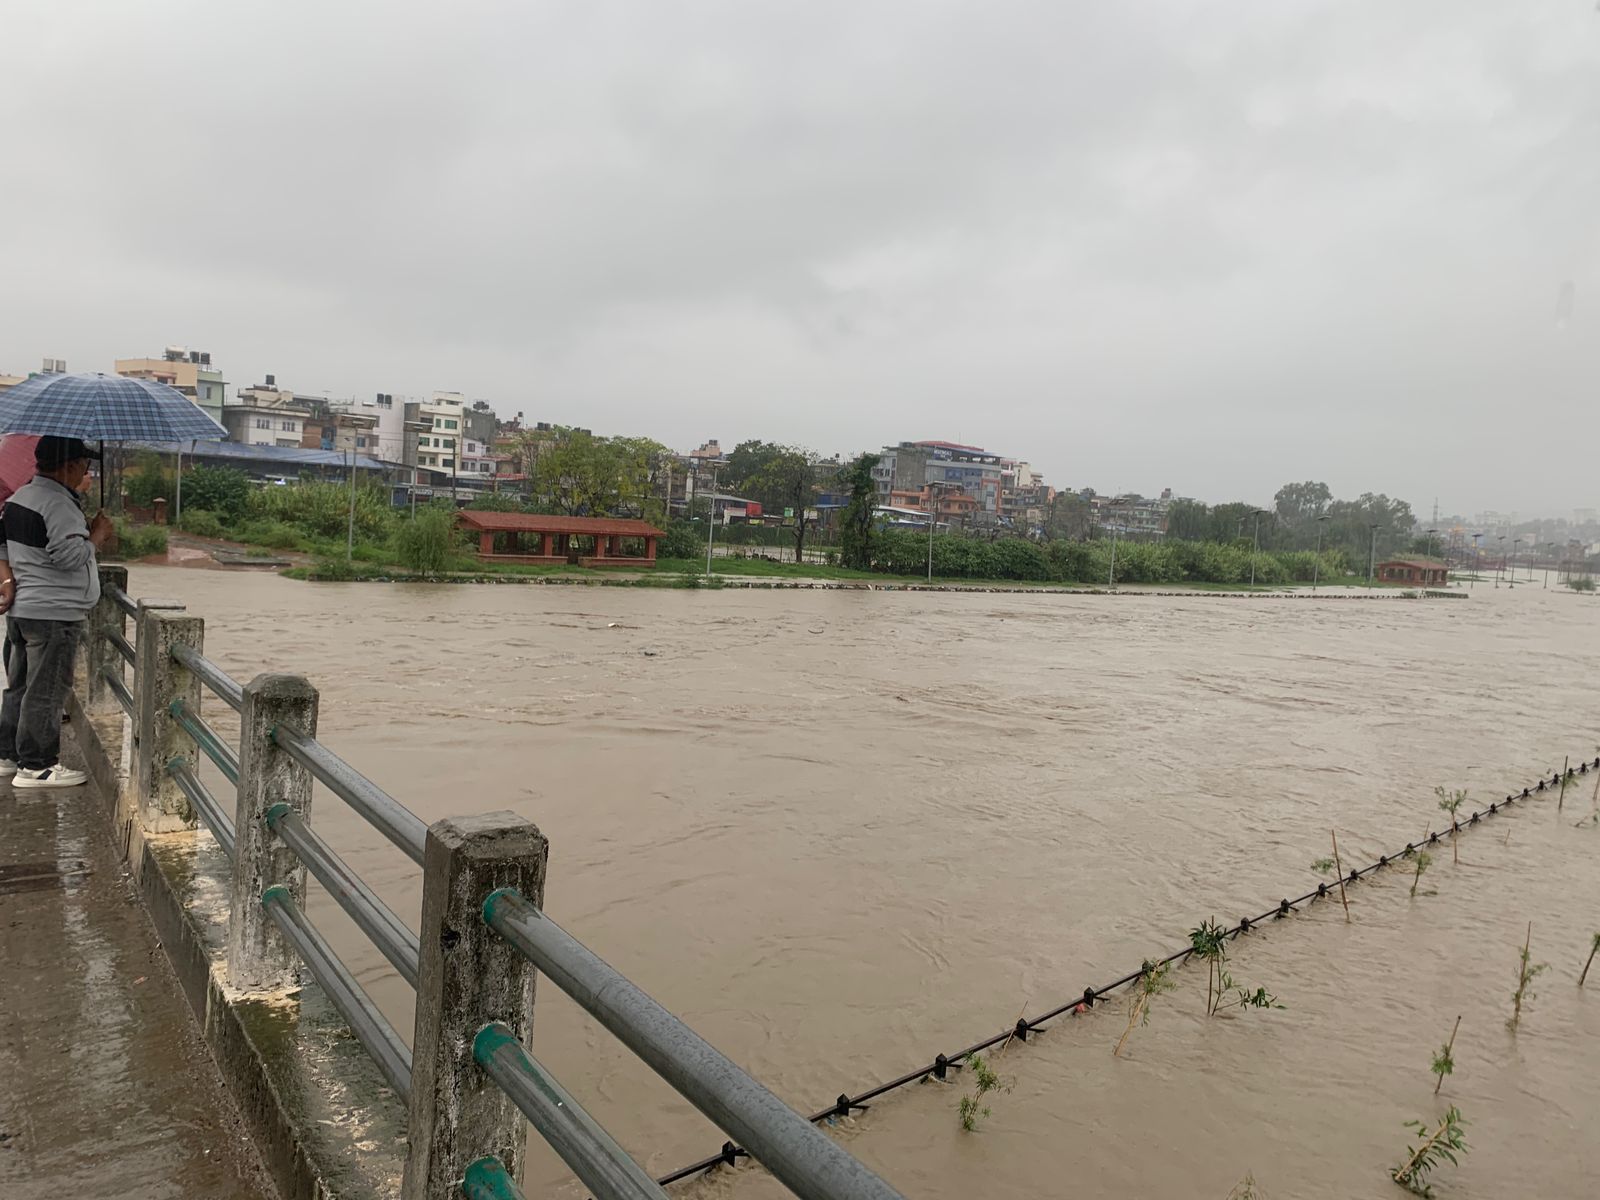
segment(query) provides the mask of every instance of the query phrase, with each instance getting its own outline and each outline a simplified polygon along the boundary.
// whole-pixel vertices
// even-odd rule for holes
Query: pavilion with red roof
[[[532,565],[555,565],[566,564],[594,567],[650,568],[656,564],[657,540],[663,532],[643,520],[560,516],[467,510],[457,514],[462,527],[478,534],[480,561]]]

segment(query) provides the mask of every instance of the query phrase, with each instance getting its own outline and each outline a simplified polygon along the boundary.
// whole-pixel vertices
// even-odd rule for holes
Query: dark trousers
[[[87,622],[40,620],[7,616],[5,646],[6,690],[0,706],[0,758],[10,759],[25,769],[40,770],[58,764],[64,700],[72,681],[75,654]]]

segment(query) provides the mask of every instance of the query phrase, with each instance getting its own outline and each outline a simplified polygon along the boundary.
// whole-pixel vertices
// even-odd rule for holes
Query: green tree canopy
[[[880,461],[881,455],[866,453],[847,463],[838,473],[837,486],[850,496],[842,516],[840,560],[842,566],[864,570],[872,567],[874,517],[876,485],[871,472]]]
[[[666,448],[648,438],[598,438],[581,429],[559,428],[548,435],[549,441],[541,447],[532,471],[534,502],[566,515],[587,515],[648,514],[654,502],[654,474]]]

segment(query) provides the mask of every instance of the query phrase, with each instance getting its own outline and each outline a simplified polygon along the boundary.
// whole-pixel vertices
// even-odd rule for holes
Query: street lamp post
[[[1324,514],[1317,517],[1318,536],[1317,541],[1316,556],[1314,560],[1313,591],[1317,591],[1320,569],[1320,557],[1323,541],[1325,525],[1331,518],[1331,514]]]
[[[715,500],[716,496],[718,464],[713,464],[712,482],[708,512],[708,534],[705,577],[709,581],[712,575],[712,562],[715,522]]]
[[[1251,561],[1250,586],[1253,590],[1255,579],[1256,558],[1259,553],[1259,516],[1266,515],[1264,510],[1257,509],[1252,515],[1254,519],[1253,526],[1253,548]]]
[[[1496,535],[1498,560],[1497,562],[1496,589],[1499,588],[1501,578],[1504,572],[1505,562],[1505,554],[1503,544],[1505,540],[1505,535]]]
[[[1516,580],[1516,560],[1521,539],[1520,535],[1513,539],[1513,546],[1508,573],[1508,588],[1514,589]]]
[[[935,481],[928,484],[930,510],[928,522],[929,535],[928,539],[927,580],[931,584],[933,576],[933,559],[934,537],[938,516],[937,501],[938,489],[941,485]]]
[[[1112,526],[1112,542],[1110,562],[1110,567],[1108,575],[1108,587],[1114,587],[1116,556],[1116,550],[1117,544],[1116,540],[1118,528],[1114,523]]]
[[[1373,586],[1375,573],[1375,556],[1376,534],[1379,526],[1376,522],[1369,525],[1371,536],[1369,555],[1369,587]]]
[[[1481,557],[1480,541],[1483,533],[1475,533],[1471,535],[1474,546],[1474,553],[1470,589],[1475,588],[1476,578],[1479,572]]]

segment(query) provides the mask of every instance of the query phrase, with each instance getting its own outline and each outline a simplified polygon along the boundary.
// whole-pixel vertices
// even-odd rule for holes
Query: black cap
[[[51,435],[46,435],[39,438],[35,448],[35,463],[38,470],[51,471],[56,470],[75,460],[98,460],[101,456],[97,451],[90,449],[81,439]]]

